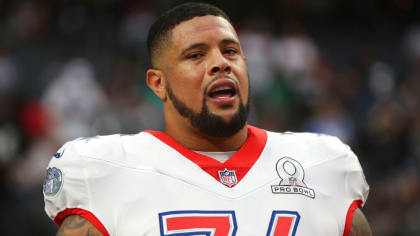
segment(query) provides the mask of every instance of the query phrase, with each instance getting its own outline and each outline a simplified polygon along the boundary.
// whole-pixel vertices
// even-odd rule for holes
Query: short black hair
[[[154,67],[153,57],[160,47],[162,42],[168,39],[169,34],[174,27],[183,22],[199,16],[206,16],[208,15],[219,16],[227,20],[232,24],[231,20],[225,12],[217,7],[207,3],[193,2],[189,2],[177,6],[165,12],[154,22],[149,30],[147,40],[147,47],[150,61]]]

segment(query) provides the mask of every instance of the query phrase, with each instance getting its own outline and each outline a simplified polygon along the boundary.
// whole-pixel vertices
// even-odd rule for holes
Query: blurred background
[[[392,236],[420,235],[420,2],[413,0],[262,0],[256,1],[244,0],[240,1],[209,1],[225,10],[233,20],[248,60],[253,96],[251,124],[275,131],[305,131],[326,133],[337,136],[350,145],[359,157],[372,190],[364,210],[375,235]],[[168,8],[183,2],[171,0],[144,1],[90,0],[0,0],[0,210],[0,235],[55,235],[57,228],[47,217],[43,210],[42,184],[46,166],[53,153],[65,142],[83,136],[117,133],[137,133],[145,129],[163,129],[162,104],[144,84],[145,71],[149,66],[146,49],[146,39],[149,26],[158,15]]]

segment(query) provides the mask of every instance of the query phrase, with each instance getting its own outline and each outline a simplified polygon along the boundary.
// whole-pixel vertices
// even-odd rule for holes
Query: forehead
[[[228,39],[227,38],[238,40],[236,32],[231,24],[226,19],[217,16],[207,15],[208,16],[195,17],[176,26],[172,31],[172,40],[175,45],[174,46],[190,45],[196,43],[204,43],[207,41]]]

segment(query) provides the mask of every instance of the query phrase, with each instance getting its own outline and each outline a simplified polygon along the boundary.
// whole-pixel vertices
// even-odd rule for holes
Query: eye
[[[187,56],[187,58],[192,60],[196,60],[204,56],[204,54],[200,52],[195,52],[197,53],[192,53]]]
[[[230,55],[234,55],[238,54],[238,50],[237,49],[229,48],[227,49],[226,49],[222,52],[225,54]]]

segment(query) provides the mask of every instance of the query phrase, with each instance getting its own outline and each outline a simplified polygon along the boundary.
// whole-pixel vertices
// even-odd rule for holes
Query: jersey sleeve
[[[367,199],[369,192],[369,187],[366,180],[361,166],[359,161],[357,157],[348,146],[346,162],[346,169],[347,169],[345,181],[345,188],[346,194],[352,199],[361,201],[360,206],[363,206]]]
[[[345,219],[345,223],[343,235],[346,236],[349,234],[350,230],[353,220],[354,213],[357,208],[361,208],[365,203],[367,199],[369,192],[369,187],[366,180],[361,166],[359,161],[357,157],[350,148],[347,146],[347,153],[345,165],[346,166],[345,185],[344,189],[346,197],[351,201],[347,202],[348,207]]]
[[[355,210],[362,207],[366,202],[369,192],[369,188],[359,161],[357,157],[348,145],[345,144],[336,137],[325,135],[319,135],[318,138],[323,141],[318,143],[322,154],[323,153],[331,158],[330,161],[325,162],[325,165],[322,172],[318,172],[319,175],[330,184],[324,186],[327,186],[329,194],[333,197],[337,199],[335,208],[340,224],[340,228],[343,229],[343,236],[347,236],[350,230],[352,223]],[[325,185],[322,181],[321,185]]]
[[[70,215],[78,215],[86,219],[105,235],[109,235],[105,227],[97,217],[91,203],[88,181],[88,171],[89,165],[83,157],[78,154],[77,150],[73,143],[67,143],[54,154],[47,168],[46,176],[44,182],[43,190],[45,206],[45,210],[48,215],[59,227],[66,217]]]
[[[320,135],[319,137],[322,141],[317,144],[321,151],[322,155],[326,155],[332,157],[328,163],[327,170],[332,174],[323,173],[323,176],[328,176],[329,182],[333,182],[333,189],[341,190],[333,193],[346,201],[360,201],[360,207],[363,206],[367,199],[369,191],[369,187],[366,180],[358,158],[349,146],[336,137],[327,135]]]

